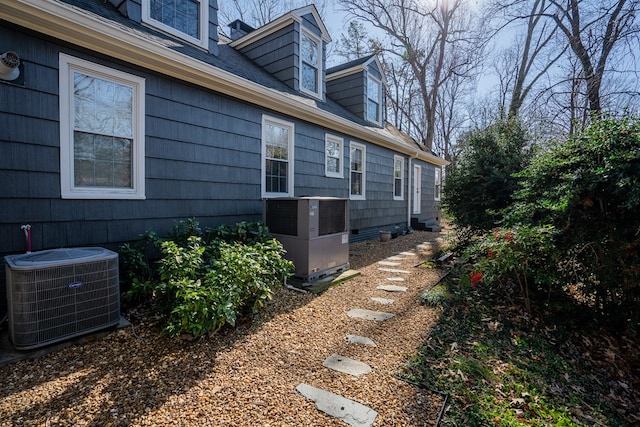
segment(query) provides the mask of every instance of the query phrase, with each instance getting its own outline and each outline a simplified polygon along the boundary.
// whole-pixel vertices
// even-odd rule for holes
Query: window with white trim
[[[439,201],[441,200],[442,178],[442,171],[441,167],[436,167],[435,169],[434,186],[434,199],[435,201]]]
[[[300,90],[315,97],[320,98],[322,86],[321,76],[322,70],[322,43],[321,39],[304,30],[301,31],[300,48]]]
[[[343,176],[343,139],[326,133],[325,140],[325,176],[329,177],[342,178]]]
[[[142,0],[142,18],[144,22],[155,27],[160,30],[202,47],[207,47],[208,41],[208,6],[209,0]]]
[[[394,158],[394,192],[393,196],[394,200],[403,200],[404,176],[404,161],[403,157],[395,155]]]
[[[294,174],[294,159],[293,154],[294,132],[294,124],[275,118],[267,116],[263,116],[262,121],[262,197],[280,197],[293,196],[294,184],[293,180]]]
[[[63,198],[92,199],[145,199],[145,131],[144,127],[145,115],[145,79],[60,53],[59,85],[60,95],[60,131],[61,193]]]
[[[365,199],[366,182],[365,178],[366,166],[366,146],[352,142],[350,149],[350,199]]]
[[[382,113],[381,109],[382,103],[382,85],[380,81],[369,75],[367,78],[367,101],[366,116],[367,120],[380,125],[382,122]]]

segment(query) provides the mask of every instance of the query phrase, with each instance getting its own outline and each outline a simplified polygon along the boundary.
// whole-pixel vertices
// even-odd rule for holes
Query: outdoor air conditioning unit
[[[347,270],[349,266],[349,212],[348,199],[321,197],[302,197],[298,198],[283,198],[265,199],[264,204],[263,221],[268,226],[271,233],[283,246],[286,251],[285,258],[293,262],[295,266],[295,276],[311,282],[332,274]]]
[[[72,248],[48,250],[18,255],[5,256],[9,330],[12,343],[16,349],[32,349],[116,325],[120,319],[120,306],[118,260],[118,254],[103,248]]]

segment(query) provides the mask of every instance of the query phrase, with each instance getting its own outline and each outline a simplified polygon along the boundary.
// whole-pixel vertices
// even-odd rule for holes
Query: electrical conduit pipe
[[[27,253],[31,253],[31,227],[28,223],[27,225],[22,225],[21,228],[24,231],[26,240],[27,248]]]

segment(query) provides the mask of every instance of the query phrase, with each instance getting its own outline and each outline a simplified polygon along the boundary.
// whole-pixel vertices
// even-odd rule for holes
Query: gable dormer
[[[292,11],[259,28],[244,35],[229,44],[293,89],[319,100],[324,100],[326,88],[325,81],[326,69],[325,65],[326,51],[326,44],[332,41],[314,5],[310,5]],[[239,24],[235,20],[232,24],[239,28]]]
[[[214,55],[218,55],[218,36],[217,31],[218,21],[216,0],[176,0],[172,1],[162,0],[109,0],[125,17],[172,36],[188,43],[204,49]]]
[[[329,97],[351,111],[359,117],[376,126],[382,127],[384,122],[385,103],[384,90],[384,82],[381,65],[376,55],[370,55],[327,69],[327,87],[326,92]]]

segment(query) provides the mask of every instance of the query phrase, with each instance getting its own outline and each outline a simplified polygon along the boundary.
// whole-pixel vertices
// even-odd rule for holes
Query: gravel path
[[[98,340],[68,347],[35,360],[25,360],[0,367],[0,426],[126,426],[345,426],[343,422],[319,412],[313,403],[294,391],[298,384],[306,383],[360,402],[379,412],[374,426],[434,426],[443,400],[437,395],[421,391],[393,377],[424,340],[432,323],[437,320],[437,310],[417,304],[420,292],[437,281],[442,272],[413,266],[431,255],[442,240],[441,233],[418,232],[386,242],[371,241],[351,245],[351,266],[362,274],[317,296],[281,289],[265,310],[251,322],[227,329],[210,338],[188,342],[178,342],[158,335],[155,325],[134,322],[139,339],[130,328],[116,331]],[[335,353],[370,364],[374,371],[359,378],[323,368],[323,360]],[[402,260],[399,269],[409,270],[410,274],[394,274],[406,279],[403,283],[387,281],[392,274],[379,271],[377,262],[400,251],[412,251],[417,255]],[[396,313],[395,317],[382,323],[349,318],[346,313],[354,307]],[[345,339],[348,334],[365,336],[375,341],[378,347],[347,343]],[[395,284],[409,287],[407,293],[388,293],[375,288],[381,284]],[[387,306],[374,301],[370,297],[395,299]]]

